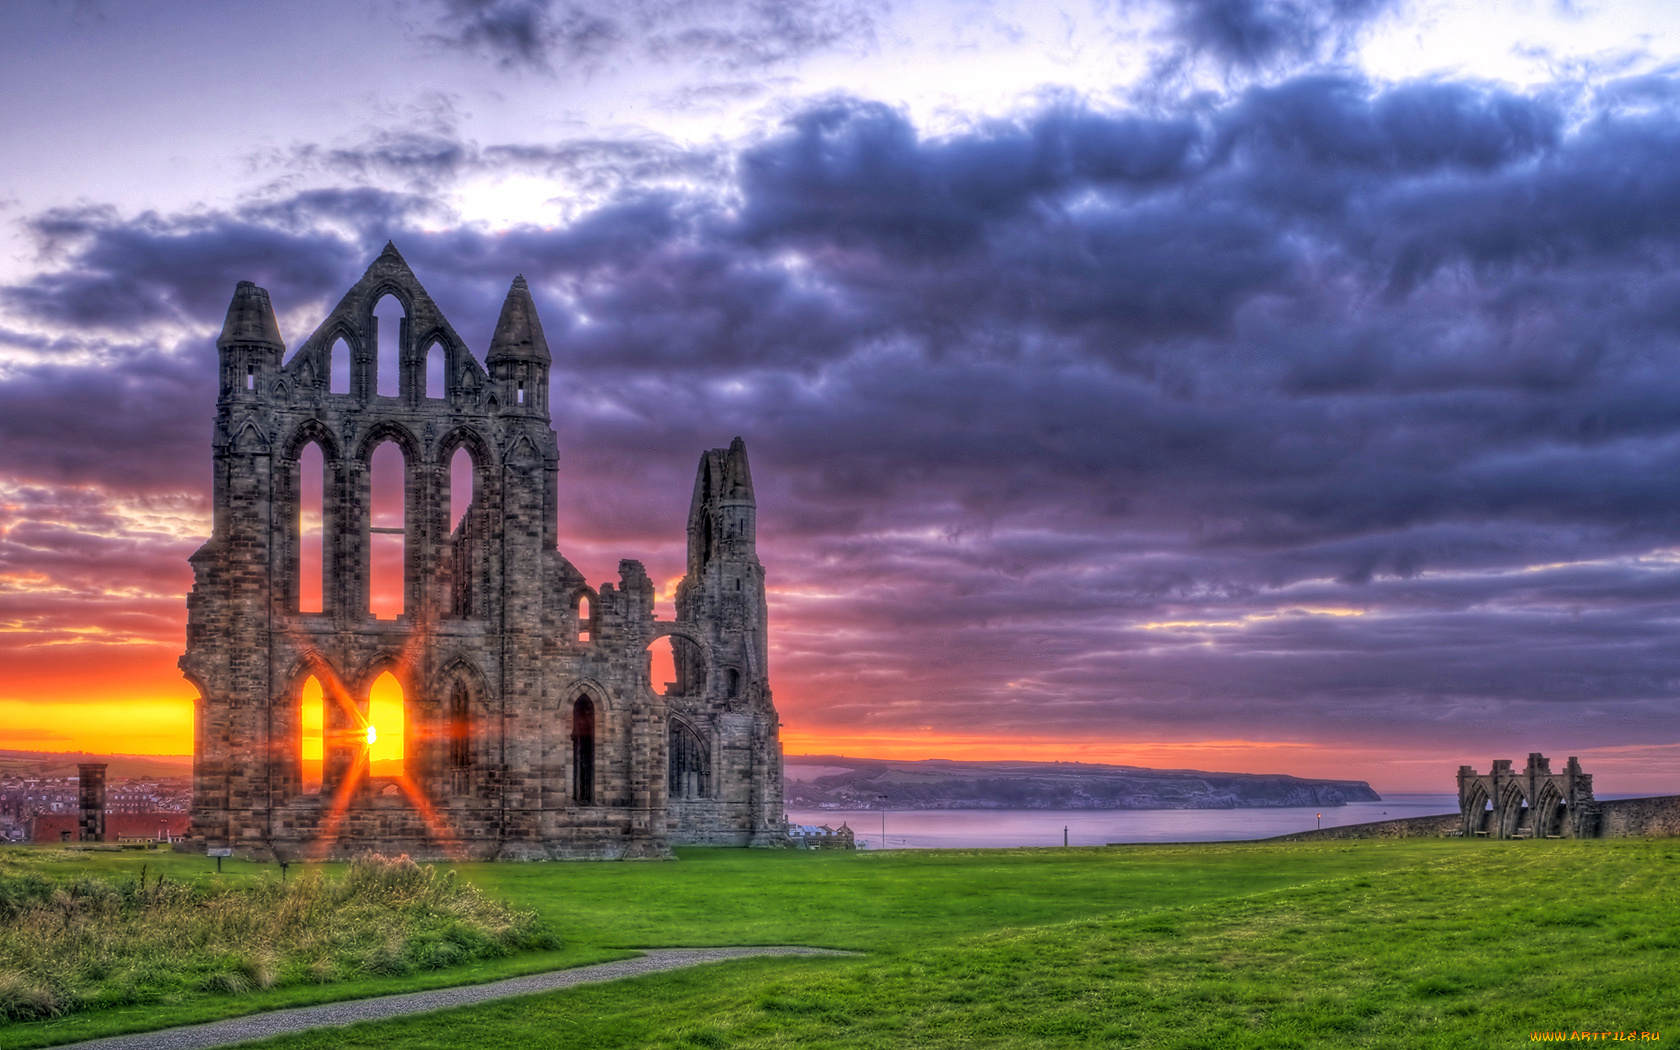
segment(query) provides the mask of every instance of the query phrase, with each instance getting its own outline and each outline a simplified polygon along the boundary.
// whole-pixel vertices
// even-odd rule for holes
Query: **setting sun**
[[[402,687],[394,676],[388,672],[379,676],[370,690],[367,712],[366,741],[369,759],[381,775],[401,775],[404,756],[404,695]]]

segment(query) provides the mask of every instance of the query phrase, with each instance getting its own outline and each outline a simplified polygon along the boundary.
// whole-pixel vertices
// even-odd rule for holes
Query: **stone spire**
[[[487,365],[502,361],[536,362],[546,366],[551,364],[551,357],[543,330],[525,278],[521,275],[515,278],[504,302],[488,351]]]
[[[755,499],[749,465],[743,439],[737,435],[730,445],[725,458],[722,482],[720,486],[720,497],[725,500],[753,503]]]
[[[284,346],[267,290],[259,287],[250,281],[239,281],[227,312],[223,329],[217,341],[217,347],[224,350],[231,346],[242,345],[249,346],[256,345],[282,350]]]

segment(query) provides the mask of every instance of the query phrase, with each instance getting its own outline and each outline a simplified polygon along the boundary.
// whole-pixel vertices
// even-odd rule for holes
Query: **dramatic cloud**
[[[1282,61],[1300,62],[1320,57],[1325,51],[1347,46],[1352,36],[1377,17],[1399,6],[1396,0],[1166,0],[1172,11],[1169,21],[1170,32],[1193,53],[1208,54],[1223,65],[1254,70]]]
[[[506,66],[589,71],[616,57],[688,62],[731,70],[764,68],[832,49],[855,51],[872,45],[878,19],[887,6],[875,0],[632,0],[610,3],[599,0],[442,0],[440,40],[483,54]]]
[[[680,531],[695,454],[743,433],[752,451],[772,590],[778,703],[804,733],[1315,741],[1324,746],[1530,750],[1676,740],[1680,658],[1670,639],[1680,613],[1680,290],[1680,89],[1664,74],[1537,92],[1443,78],[1388,84],[1322,70],[1178,105],[1126,110],[1064,100],[932,137],[892,105],[843,95],[812,102],[737,149],[609,140],[478,146],[444,128],[292,157],[354,187],[277,192],[223,210],[126,216],[105,207],[54,211],[29,220],[48,265],[0,292],[8,317],[0,335],[0,469],[26,491],[203,492],[214,334],[236,279],[269,287],[294,347],[389,236],[479,353],[513,273],[531,279],[557,360],[552,405],[563,451],[562,549],[599,581],[621,556],[642,557],[663,587],[681,573]],[[1382,6],[1182,3],[1178,30],[1232,62],[1256,65],[1319,45]],[[2,554],[12,579],[85,580],[110,556],[117,527],[71,525],[57,502],[17,499]],[[451,220],[450,189],[466,177],[514,170],[586,185],[595,203],[557,225],[490,228]],[[513,56],[529,15],[534,61],[563,52],[558,27],[582,8],[500,4],[450,9],[469,43],[502,19]],[[169,590],[154,565],[145,593]]]

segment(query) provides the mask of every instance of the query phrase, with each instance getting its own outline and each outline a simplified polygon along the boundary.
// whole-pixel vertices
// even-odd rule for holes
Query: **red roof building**
[[[190,815],[185,813],[108,813],[105,817],[105,842],[170,842],[185,835],[190,825]],[[60,814],[39,814],[33,818],[30,841],[37,844],[67,843],[77,841],[77,813]]]

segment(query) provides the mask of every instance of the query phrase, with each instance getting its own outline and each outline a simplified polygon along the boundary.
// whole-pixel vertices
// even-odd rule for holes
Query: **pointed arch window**
[[[325,525],[326,462],[324,452],[319,443],[311,440],[301,451],[298,458],[296,491],[298,498],[293,529],[296,538],[294,576],[296,583],[296,611],[305,614],[318,614],[325,611],[324,598],[326,592]]]
[[[374,310],[375,325],[377,333],[374,392],[379,396],[398,397],[401,392],[401,372],[402,346],[406,325],[407,313],[401,302],[394,296],[388,295],[381,298]]]
[[[382,777],[402,777],[405,772],[405,750],[406,727],[405,693],[400,683],[388,670],[377,678],[370,689],[367,708],[365,735],[370,775]]]
[[[447,755],[448,781],[451,793],[458,796],[471,794],[470,780],[473,763],[473,731],[471,694],[465,682],[456,679],[450,689],[447,707]]]
[[[671,720],[668,745],[669,767],[669,792],[671,798],[683,800],[707,798],[711,793],[710,760],[709,750],[701,737],[693,728],[678,720]]]
[[[367,549],[368,565],[368,611],[377,619],[395,620],[405,613],[406,584],[405,545],[407,464],[401,447],[392,441],[384,441],[374,451],[369,462],[370,488],[370,518]]]
[[[586,696],[580,696],[573,705],[572,722],[573,772],[573,800],[580,805],[593,805],[595,801],[595,751],[596,717],[594,703]]]
[[[318,796],[322,790],[325,754],[325,694],[319,679],[312,675],[304,683],[299,692],[298,705],[298,751],[301,794]]]
[[[484,547],[484,524],[480,516],[471,513],[480,497],[478,463],[464,444],[453,452],[447,477],[448,539],[444,559],[447,594],[443,607],[448,618],[470,619],[478,615],[479,556]]]
[[[425,397],[429,399],[442,399],[446,397],[447,360],[444,348],[441,344],[433,342],[425,354]]]
[[[341,336],[329,348],[328,376],[329,382],[329,394],[350,394],[350,383],[352,359],[349,346]]]

